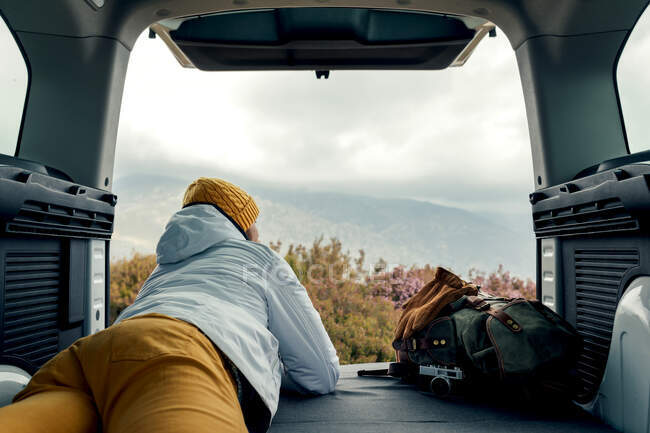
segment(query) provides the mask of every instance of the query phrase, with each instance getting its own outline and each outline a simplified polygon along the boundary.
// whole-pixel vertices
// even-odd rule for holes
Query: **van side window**
[[[622,113],[626,131],[630,153],[637,152],[650,149],[650,123],[647,116],[650,112],[650,74],[648,70],[650,66],[650,6],[645,11],[636,24],[627,41],[619,60],[617,68],[617,82]]]
[[[0,15],[0,96],[0,140],[0,153],[13,156],[16,152],[28,84],[28,69],[20,49],[7,24]]]

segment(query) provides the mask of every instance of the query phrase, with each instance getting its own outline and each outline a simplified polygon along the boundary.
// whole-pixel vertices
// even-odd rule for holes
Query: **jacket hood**
[[[227,239],[235,239],[244,240],[245,238],[229,219],[220,213],[217,209],[210,205],[193,205],[180,210],[174,214],[166,225],[165,230],[158,243],[156,250],[158,264],[164,264],[177,263],[206,250]]]

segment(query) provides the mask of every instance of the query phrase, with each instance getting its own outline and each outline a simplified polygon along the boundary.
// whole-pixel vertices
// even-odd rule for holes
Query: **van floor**
[[[356,372],[360,369],[375,369],[388,368],[386,363],[342,365],[341,377],[334,393],[319,397],[307,398],[291,395],[282,395],[277,413],[269,431],[276,433],[322,433],[392,433],[401,432],[416,433],[425,432],[448,433],[501,432],[505,433],[544,432],[568,433],[573,432],[614,432],[614,430],[577,408],[571,407],[561,410],[546,411],[534,408],[518,410],[486,403],[471,403],[460,400],[441,399],[419,392],[411,386],[389,377],[358,377]]]

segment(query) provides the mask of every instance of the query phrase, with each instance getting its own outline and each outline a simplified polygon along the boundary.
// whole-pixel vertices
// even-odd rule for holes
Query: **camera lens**
[[[435,395],[441,397],[446,396],[450,393],[451,389],[451,385],[448,378],[440,376],[437,376],[432,379],[429,385],[430,391]]]

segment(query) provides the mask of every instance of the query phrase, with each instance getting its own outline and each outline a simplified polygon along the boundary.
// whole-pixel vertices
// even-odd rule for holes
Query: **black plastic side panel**
[[[583,339],[583,346],[579,356],[578,368],[582,389],[579,399],[585,401],[590,400],[598,390],[605,368],[611,340],[615,314],[618,303],[629,282],[634,278],[641,275],[650,275],[650,243],[648,237],[627,236],[598,237],[582,239],[568,239],[561,241],[565,272],[563,281],[565,290],[565,311],[567,320],[573,324]]]
[[[650,165],[633,164],[598,173],[564,184],[537,191],[531,195],[533,221],[538,242],[545,238],[555,239],[558,243],[557,254],[561,255],[562,271],[557,277],[563,291],[564,313],[566,319],[575,326],[583,341],[577,368],[582,388],[576,399],[583,402],[591,400],[599,388],[607,361],[617,305],[629,282],[637,276],[650,275]],[[538,287],[541,275],[545,270],[538,269]]]
[[[27,239],[1,238],[0,243],[0,273],[2,277],[0,295],[0,355],[14,355],[22,358],[38,367],[59,351],[59,338],[60,298],[65,289],[64,278],[65,278],[63,241],[53,239]]]
[[[112,233],[116,197],[108,192],[86,187],[66,180],[64,176],[52,177],[49,172],[31,171],[23,165],[16,166],[0,164],[0,356],[17,357],[38,368],[57,353],[84,335],[90,279],[87,274],[91,240],[95,239],[108,240]]]
[[[627,165],[635,163],[650,161],[650,150],[647,150],[611,159],[587,168],[581,171],[574,179],[578,179],[590,175],[619,167],[623,165]]]
[[[0,165],[0,219],[2,232],[38,236],[110,239],[113,229],[114,208],[117,200],[116,196],[110,193],[76,184],[39,173],[12,166]]]
[[[75,240],[34,238],[24,239],[13,236],[0,238],[0,274],[3,278],[0,282],[0,355],[18,356],[38,368],[60,350],[64,349],[77,339],[83,336],[86,301],[86,282],[87,240]]]
[[[84,320],[85,314],[85,288],[88,280],[87,275],[87,263],[88,259],[87,252],[87,241],[78,239],[71,239],[69,242],[69,251],[67,255],[69,259],[68,286],[68,290],[66,291],[65,302],[63,306],[65,314],[63,318],[67,325],[75,324]]]
[[[54,168],[45,166],[42,164],[27,160],[9,156],[8,155],[0,154],[0,165],[9,165],[15,167],[22,168],[30,171],[44,174],[56,178],[72,182],[73,180],[66,174]]]

